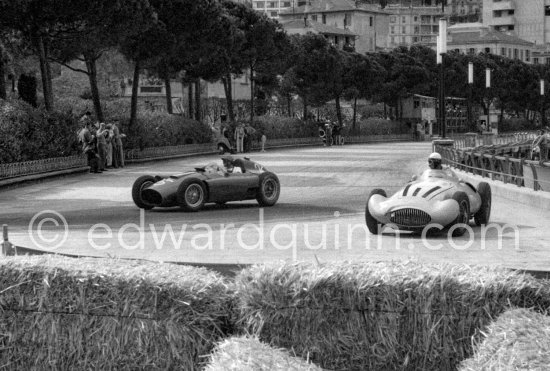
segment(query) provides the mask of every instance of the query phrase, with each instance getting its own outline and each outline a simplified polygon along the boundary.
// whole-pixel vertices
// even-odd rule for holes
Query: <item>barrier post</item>
[[[8,227],[5,223],[3,226],[3,234],[2,251],[2,255],[4,256],[8,256],[15,255],[15,252],[11,243],[9,242],[8,237]]]

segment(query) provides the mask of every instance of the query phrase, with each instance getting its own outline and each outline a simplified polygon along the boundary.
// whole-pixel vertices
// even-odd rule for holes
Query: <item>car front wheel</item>
[[[382,189],[375,189],[371,191],[368,197],[365,209],[365,216],[366,224],[371,234],[377,235],[381,231],[382,224],[375,219],[370,212],[368,204],[370,200],[373,195],[382,195],[383,197],[387,197],[386,192]]]
[[[453,227],[453,237],[456,237],[464,235],[466,231],[466,227],[469,223],[470,215],[470,206],[468,197],[465,192],[457,192],[453,195],[453,199],[458,203],[459,208],[459,212],[457,217],[450,227]]]
[[[147,210],[151,209],[155,206],[143,200],[142,195],[142,191],[146,188],[152,185],[157,182],[156,178],[152,176],[148,175],[144,175],[139,177],[134,183],[132,187],[132,198],[137,207]]]
[[[195,180],[189,180],[182,182],[178,188],[177,193],[177,199],[178,205],[186,211],[194,212],[199,210],[203,207],[206,200],[206,190],[204,184],[199,180],[193,179]]]

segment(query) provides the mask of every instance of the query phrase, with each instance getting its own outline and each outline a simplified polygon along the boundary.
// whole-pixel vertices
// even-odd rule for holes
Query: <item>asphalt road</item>
[[[198,213],[185,213],[178,209],[155,209],[145,212],[138,209],[131,200],[131,186],[137,177],[144,174],[168,175],[219,160],[219,156],[205,156],[135,165],[98,174],[78,174],[0,191],[0,223],[9,224],[10,241],[16,245],[70,254],[198,263],[222,263],[245,264],[284,260],[376,260],[417,259],[421,261],[497,265],[521,269],[550,270],[550,233],[548,229],[550,211],[526,207],[518,203],[497,198],[493,198],[492,225],[487,231],[472,224],[472,234],[450,240],[445,234],[426,239],[417,236],[386,231],[382,236],[370,236],[364,222],[364,210],[367,194],[374,188],[383,188],[391,195],[415,174],[425,170],[431,143],[421,143],[397,143],[298,148],[249,154],[252,159],[261,163],[279,176],[282,187],[280,199],[274,207],[260,209],[255,201],[239,202],[222,205],[208,205]]]

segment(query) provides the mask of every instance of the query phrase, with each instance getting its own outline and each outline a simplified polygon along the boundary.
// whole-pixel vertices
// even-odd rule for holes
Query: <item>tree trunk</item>
[[[304,95],[302,98],[303,102],[303,120],[306,121],[307,121],[308,112],[307,107],[307,99]]]
[[[193,119],[194,117],[194,104],[193,89],[193,85],[190,81],[188,84],[188,110],[189,108],[188,117],[189,119]]]
[[[130,127],[134,127],[136,123],[137,115],[137,108],[139,88],[140,63],[138,59],[135,63],[134,69],[132,89],[131,104]]]
[[[96,116],[99,122],[103,122],[104,120],[101,104],[98,86],[97,81],[97,72],[95,56],[88,53],[84,53],[84,57],[88,73],[93,103]]]
[[[226,103],[227,109],[228,119],[231,123],[235,122],[235,118],[233,105],[232,86],[231,76],[232,75],[228,74],[226,76],[222,78],[226,99]]]
[[[338,96],[335,97],[336,111],[338,123],[341,128],[342,125],[342,115],[340,101],[340,97]]]
[[[50,50],[49,45],[45,45],[46,59],[48,61],[45,66],[46,66],[46,82],[48,85],[47,94],[45,91],[44,93],[44,97],[45,101],[48,101],[50,106],[53,111],[54,107],[53,90],[52,76],[51,69],[51,65],[48,60],[49,52]]]
[[[352,133],[354,133],[355,135],[356,130],[356,126],[357,108],[357,97],[355,97],[354,100],[353,118],[352,125]]]
[[[170,80],[169,76],[165,75],[164,78],[165,87],[166,93],[166,98],[167,110],[168,114],[173,114],[172,97],[171,87]]]
[[[6,89],[7,89],[5,77],[5,67],[4,60],[2,57],[2,51],[0,48],[0,99],[4,99],[4,101],[7,97],[7,94]]]
[[[44,98],[44,102],[46,110],[50,112],[53,110],[53,94],[49,90],[51,86],[51,82],[48,81],[48,62],[47,58],[46,49],[44,45],[44,41],[42,36],[38,34],[37,41],[37,45],[39,56],[39,61],[41,73],[42,85]]]
[[[200,122],[202,121],[201,100],[201,85],[200,78],[197,78],[195,82],[195,102],[196,106],[195,119]]]
[[[289,94],[287,97],[287,103],[288,117],[292,117],[292,106],[291,104],[292,100],[292,96]]]
[[[250,69],[250,82],[251,96],[250,115],[250,122],[251,126],[253,124],[254,112],[254,71],[252,67]]]

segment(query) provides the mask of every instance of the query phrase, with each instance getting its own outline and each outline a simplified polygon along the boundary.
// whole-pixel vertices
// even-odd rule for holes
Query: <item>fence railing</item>
[[[503,156],[468,150],[464,150],[435,144],[435,148],[442,156],[444,162],[448,165],[467,172],[507,183],[515,184],[520,187],[526,187],[540,192],[540,190],[550,192],[550,162],[541,162],[515,158],[508,156]]]
[[[454,146],[456,148],[472,148],[481,146],[500,145],[505,145],[511,143],[517,143],[522,142],[526,143],[531,142],[537,137],[537,132],[517,132],[515,133],[509,133],[494,135],[496,134],[470,134],[454,135],[450,137],[455,141]]]
[[[67,157],[50,158],[38,160],[13,163],[6,163],[0,164],[0,179],[4,179],[50,172],[70,169],[80,167],[84,167],[87,165],[86,160],[83,156],[69,156]]]
[[[0,164],[0,180],[22,176],[31,175],[69,169],[86,166],[87,162],[85,156],[71,156],[69,157],[51,158],[47,159],[32,161],[14,163]],[[133,149],[125,151],[125,160],[151,159],[182,155],[191,154],[207,154],[216,152],[216,146],[210,142],[205,144],[194,144],[145,148],[142,150],[137,150]],[[305,138],[292,138],[272,139],[267,141],[266,148],[270,148],[288,146],[311,145],[322,145],[322,140],[318,137],[307,137]],[[412,139],[410,134],[402,134],[398,135],[385,135],[355,136],[345,137],[345,143],[364,143],[382,141],[403,141]],[[252,142],[252,149],[257,150],[261,148],[260,142]]]

